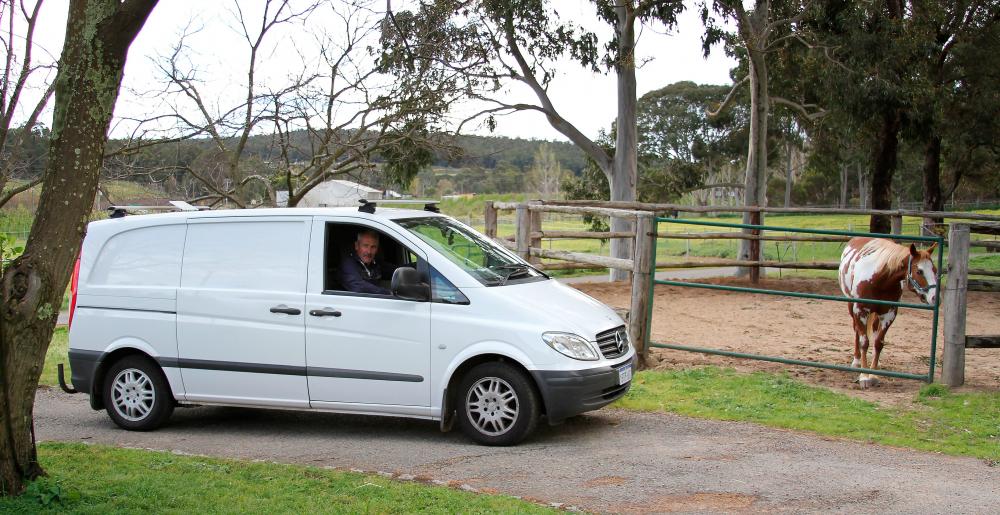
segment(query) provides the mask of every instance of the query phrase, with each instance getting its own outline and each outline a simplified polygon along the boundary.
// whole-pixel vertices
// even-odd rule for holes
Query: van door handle
[[[319,317],[326,316],[340,317],[342,313],[340,311],[324,309],[316,309],[309,312],[310,315]]]
[[[301,315],[301,310],[297,308],[290,308],[283,305],[278,305],[280,306],[271,307],[270,310],[271,313],[281,313],[291,315]]]

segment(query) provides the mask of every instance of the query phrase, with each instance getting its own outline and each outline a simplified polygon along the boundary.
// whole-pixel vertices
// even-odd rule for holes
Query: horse
[[[869,299],[899,302],[904,287],[918,295],[922,302],[931,305],[935,303],[938,292],[937,270],[932,258],[937,242],[922,251],[914,245],[904,246],[884,238],[855,237],[849,241],[842,254],[839,269],[839,283],[844,296],[856,299]],[[854,302],[848,302],[848,308],[855,334],[853,367],[878,369],[878,362],[886,334],[897,314],[897,306]],[[872,374],[861,373],[857,380],[862,389],[877,385],[879,380]],[[874,344],[873,357],[870,368],[867,360],[869,343]]]

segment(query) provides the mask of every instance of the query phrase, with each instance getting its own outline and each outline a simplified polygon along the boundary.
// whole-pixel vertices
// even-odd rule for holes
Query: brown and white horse
[[[920,251],[914,245],[904,246],[887,239],[863,237],[851,238],[843,252],[839,269],[839,283],[844,295],[852,298],[881,300],[898,302],[905,287],[917,294],[924,303],[934,305],[938,291],[937,270],[931,257],[937,244]],[[848,307],[855,333],[855,347],[852,367],[876,369],[886,333],[896,317],[897,306],[849,302]],[[878,379],[874,375],[861,373],[859,377],[859,384],[862,389],[878,384]],[[873,358],[870,367],[867,358],[869,343],[874,344]]]

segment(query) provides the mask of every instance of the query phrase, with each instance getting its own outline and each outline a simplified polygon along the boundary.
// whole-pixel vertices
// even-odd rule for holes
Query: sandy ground
[[[840,302],[657,285],[654,297],[652,335],[654,341],[848,365],[853,358],[853,332],[845,303]],[[654,348],[655,368],[664,369],[712,364],[748,371],[787,371],[796,378],[881,402],[908,402],[923,383],[912,380],[881,377],[879,387],[861,391],[856,384],[857,374],[846,372]],[[901,308],[898,317],[888,333],[879,364],[881,369],[926,374],[929,364],[932,312]],[[1000,390],[1000,349],[968,349],[966,353],[966,385],[955,391]],[[967,334],[1000,334],[1000,294],[970,292],[968,300]],[[760,286],[765,289],[840,295],[836,282],[816,279],[765,279]],[[578,283],[573,286],[613,307],[629,307],[630,287],[627,283]],[[939,323],[936,377],[940,378],[944,317],[944,306]],[[721,278],[701,281],[750,287],[746,280]],[[920,302],[913,293],[905,292],[902,301],[914,303]]]

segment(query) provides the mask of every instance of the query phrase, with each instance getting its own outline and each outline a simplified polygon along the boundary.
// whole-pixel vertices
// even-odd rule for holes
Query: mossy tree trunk
[[[0,316],[0,495],[17,495],[24,489],[25,482],[45,473],[37,461],[33,427],[33,404],[38,380],[66,286],[83,239],[95,196],[108,130],[122,77],[128,48],[156,4],[156,0],[72,0],[69,5],[65,42],[57,74],[52,132],[42,192],[35,219],[23,254],[5,269],[0,284],[4,307]]]

